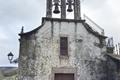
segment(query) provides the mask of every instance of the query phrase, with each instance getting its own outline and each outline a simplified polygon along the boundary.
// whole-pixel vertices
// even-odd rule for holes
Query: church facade
[[[18,73],[19,77],[19,80],[119,80],[119,75],[118,77],[119,69],[119,60],[115,58],[112,57],[112,55],[106,55],[113,52],[111,50],[108,54],[106,43],[106,41],[105,41],[107,37],[103,34],[101,34],[93,30],[90,25],[86,23],[86,21],[81,19],[80,12],[80,0],[73,0],[75,1],[69,0],[52,0],[47,0],[47,6],[46,17],[42,17],[42,25],[35,29],[29,32],[25,33],[22,32],[20,35],[20,44],[19,65],[19,69]],[[74,11],[74,19],[67,19],[66,16],[66,12],[72,12],[73,9]],[[52,15],[52,11],[56,14],[61,13],[61,18],[53,18]],[[53,8],[52,7],[56,8],[55,9],[54,11],[52,10]]]

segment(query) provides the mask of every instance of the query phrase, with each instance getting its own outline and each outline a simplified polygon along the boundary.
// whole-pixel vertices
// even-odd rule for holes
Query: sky
[[[17,35],[20,33],[22,26],[24,26],[24,31],[27,32],[32,30],[36,28],[40,25],[41,25],[41,21],[42,17],[45,17],[46,8],[46,4],[45,0],[0,0],[0,66],[18,66],[14,64],[10,64],[7,55],[10,51],[11,52],[14,54],[14,59],[18,58],[19,54],[19,40],[17,39],[21,38]],[[81,13],[86,15],[91,19],[105,30],[105,35],[109,37],[113,37],[115,42],[115,43],[119,42],[120,36],[119,32],[120,28],[120,8],[119,10],[120,4],[119,6],[120,0],[81,0]],[[82,17],[83,19],[83,16]]]

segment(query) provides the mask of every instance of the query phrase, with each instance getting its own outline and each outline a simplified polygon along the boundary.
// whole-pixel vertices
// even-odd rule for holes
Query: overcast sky
[[[19,43],[18,39],[19,39],[18,33],[20,32],[22,26],[24,26],[25,30],[25,32],[32,30],[37,27],[41,24],[41,18],[44,17],[45,17],[45,8],[46,10],[45,0],[0,0],[0,66],[15,66],[12,64],[10,65],[8,60],[7,55],[10,51],[14,54],[14,59],[18,57],[19,51]],[[120,28],[120,8],[119,10],[120,4],[119,6],[120,1],[118,0],[82,0],[81,7],[82,15],[85,14],[100,26],[104,29],[107,36],[109,37],[113,36],[115,41],[115,42],[119,42],[120,36],[119,32]]]

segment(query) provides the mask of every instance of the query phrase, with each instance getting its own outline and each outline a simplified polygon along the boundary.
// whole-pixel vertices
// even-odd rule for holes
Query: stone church
[[[92,29],[92,25],[91,27],[86,21],[81,18],[80,5],[80,0],[47,0],[46,3],[46,17],[42,17],[42,25],[33,30],[29,32],[24,33],[23,31],[19,34],[20,36],[20,44],[19,65],[19,69],[18,73],[19,75],[19,79],[17,80],[120,80],[120,62],[120,58],[114,55],[113,52],[114,47],[108,44],[109,46],[106,45],[106,39],[107,37],[103,34],[101,34]],[[73,12],[74,18],[75,19],[68,19],[66,18],[67,14],[66,13],[68,12]],[[53,18],[53,14],[59,14],[62,16],[59,18]]]

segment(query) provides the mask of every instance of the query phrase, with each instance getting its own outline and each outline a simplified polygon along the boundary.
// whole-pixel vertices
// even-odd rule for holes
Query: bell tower
[[[47,5],[46,9],[47,7],[46,12],[46,17],[51,18],[52,18],[52,13],[55,14],[60,14],[61,12],[61,19],[66,19],[66,13],[69,12],[74,12],[74,19],[76,20],[80,20],[81,18],[80,5],[80,0],[47,0]]]

